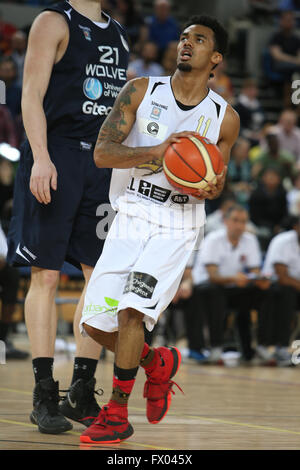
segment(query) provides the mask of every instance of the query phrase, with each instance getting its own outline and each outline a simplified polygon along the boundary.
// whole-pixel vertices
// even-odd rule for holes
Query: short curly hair
[[[226,54],[228,47],[228,34],[224,27],[216,18],[206,15],[195,15],[190,17],[187,22],[183,25],[182,32],[187,28],[192,25],[201,25],[209,28],[213,31],[214,35],[215,45],[216,51],[224,56]]]

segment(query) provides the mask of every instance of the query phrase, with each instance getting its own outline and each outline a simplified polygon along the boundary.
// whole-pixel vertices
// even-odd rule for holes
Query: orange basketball
[[[201,189],[209,191],[210,187],[206,184],[209,182],[216,183],[216,175],[222,174],[224,167],[223,157],[218,147],[206,138],[201,136],[181,137],[180,142],[170,144],[164,155],[163,162],[163,169],[168,180],[171,185],[181,192],[191,195]]]

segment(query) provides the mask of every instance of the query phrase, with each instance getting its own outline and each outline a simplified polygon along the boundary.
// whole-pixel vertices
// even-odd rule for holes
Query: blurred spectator
[[[250,194],[253,188],[252,183],[252,165],[250,159],[249,160],[250,143],[248,140],[242,137],[239,137],[234,146],[231,153],[231,158],[228,165],[228,171],[227,176],[229,180],[230,186],[234,193],[236,198],[237,202],[245,206],[247,206]]]
[[[254,79],[249,78],[249,79],[244,80],[240,94],[234,107],[240,116],[241,124],[241,136],[242,136],[250,140],[252,146],[258,143],[260,136],[259,132],[265,120],[264,111],[257,97],[259,92],[257,84]]]
[[[293,75],[296,72],[300,72],[300,38],[294,33],[295,23],[295,17],[293,12],[289,11],[283,11],[280,16],[280,27],[279,31],[275,33],[271,39],[269,48],[272,59],[272,66],[273,70],[281,75],[284,86],[284,104],[286,108],[290,105],[291,97],[290,83]]]
[[[300,171],[298,171],[293,178],[292,183],[293,183],[293,187],[289,190],[287,194],[288,208],[289,214],[293,215],[294,216],[300,216]]]
[[[0,54],[1,52],[4,54],[8,52],[10,48],[10,42],[13,35],[16,31],[17,29],[14,25],[7,22],[3,19],[3,15],[1,11],[0,12]]]
[[[298,29],[300,26],[300,0],[280,0],[279,3],[279,10],[282,11],[293,11],[296,15],[296,24]]]
[[[154,0],[154,14],[146,19],[149,29],[149,40],[156,43],[158,47],[159,51],[159,59],[161,59],[164,52],[168,45],[172,41],[176,41],[179,39],[180,33],[179,27],[176,20],[171,13],[171,4],[169,0]]]
[[[141,53],[141,57],[129,63],[128,70],[128,74],[131,78],[138,77],[160,76],[164,75],[164,69],[157,61],[158,54],[158,50],[156,44],[152,42],[147,42],[143,45]]]
[[[249,200],[250,219],[255,224],[258,229],[258,234],[262,249],[265,251],[272,237],[279,232],[281,222],[287,215],[287,199],[286,192],[281,182],[281,177],[279,172],[276,168],[268,167],[264,169],[264,171],[256,189],[252,193]]]
[[[266,136],[265,136],[267,148],[258,154],[253,164],[252,171],[252,175],[254,179],[259,179],[266,168],[274,168],[281,175],[282,179],[286,178],[291,179],[295,173],[294,158],[292,154],[287,151],[280,148],[280,142],[278,136],[278,132],[275,127],[271,127],[267,132]]]
[[[8,160],[0,156],[0,218],[2,227],[5,233],[7,233],[9,227],[9,223],[11,218],[14,184],[14,168],[12,163]]]
[[[280,148],[287,151],[294,156],[294,161],[300,166],[300,129],[297,125],[297,115],[295,111],[290,109],[287,109],[282,112],[280,116],[278,124],[274,128],[279,141]]]
[[[224,217],[229,208],[236,204],[236,201],[234,197],[230,196],[226,197],[221,197],[221,202],[219,208],[207,216],[205,225],[204,230],[205,228],[205,234],[224,228]]]
[[[233,90],[233,86],[232,82],[230,78],[226,73],[226,61],[222,60],[224,61],[216,67],[213,72],[213,76],[208,83],[208,87],[214,91],[219,94],[227,101],[231,104],[233,103],[233,96],[234,98]]]
[[[15,63],[10,57],[5,57],[0,60],[0,80],[4,81],[6,88],[6,103],[11,113],[14,120],[21,114],[21,87],[16,84],[17,74],[17,68]]]
[[[263,303],[259,312],[258,335],[258,343],[266,349],[269,346],[276,346],[274,358],[277,361],[278,365],[285,366],[291,365],[291,357],[288,349],[292,331],[292,324],[296,311],[300,309],[300,217],[293,219],[293,230],[282,233],[273,238],[268,249],[263,268],[263,273],[274,276],[275,280],[270,289]]]
[[[122,24],[125,28],[130,40],[130,49],[134,51],[139,50],[140,48],[147,38],[148,34],[148,29],[145,23],[143,16],[137,7],[135,0],[116,0],[116,10],[112,14],[114,18]]]
[[[24,64],[27,45],[27,35],[23,31],[19,30],[12,36],[11,43],[11,53],[10,55],[16,65],[17,69],[16,85],[22,88],[23,74]]]
[[[194,263],[193,272],[194,288],[193,297],[193,317],[198,315],[203,318],[205,313],[209,331],[211,351],[210,359],[213,363],[221,359],[224,337],[224,325],[227,309],[236,311],[236,324],[239,334],[242,352],[245,360],[251,360],[254,355],[252,346],[250,310],[258,306],[262,295],[262,290],[268,287],[269,283],[255,278],[260,276],[261,254],[258,242],[255,235],[245,232],[248,220],[248,213],[242,206],[234,205],[225,213],[225,228],[212,232],[205,238]]]
[[[178,42],[176,41],[171,41],[168,45],[163,55],[161,63],[164,69],[164,71],[165,75],[170,76],[174,73],[177,67],[177,57],[178,53],[177,50]]]
[[[30,355],[27,352],[16,349],[11,341],[8,339],[14,312],[17,300],[17,296],[19,284],[19,273],[17,269],[8,265],[6,261],[7,249],[7,244],[5,235],[0,224],[0,284],[1,288],[0,292],[0,296],[2,304],[1,308],[0,327],[0,340],[5,342],[6,346],[6,359],[25,359]]]
[[[10,111],[6,105],[0,105],[0,143],[7,143],[13,147],[17,147],[18,145],[17,133],[16,132],[15,124],[12,118]]]

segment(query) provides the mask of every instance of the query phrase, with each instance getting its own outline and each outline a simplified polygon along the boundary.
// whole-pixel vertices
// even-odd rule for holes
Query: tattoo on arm
[[[109,142],[120,143],[124,141],[127,136],[126,128],[128,124],[125,117],[125,108],[131,105],[131,95],[137,91],[133,83],[129,83],[129,85],[122,90],[117,99],[112,110],[104,122],[100,130],[98,137],[97,144],[105,142]]]

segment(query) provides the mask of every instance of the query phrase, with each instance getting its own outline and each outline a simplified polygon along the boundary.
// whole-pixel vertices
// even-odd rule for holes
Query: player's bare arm
[[[39,15],[34,22],[30,31],[24,71],[22,98],[22,110],[24,125],[33,154],[34,162],[32,169],[30,184],[30,189],[32,193],[40,203],[48,204],[51,200],[50,187],[55,190],[57,186],[57,175],[55,167],[51,161],[47,148],[47,128],[46,119],[43,107],[43,102],[47,89],[54,64],[60,60],[67,46],[68,38],[68,27],[63,17],[59,13],[49,11]]]
[[[199,199],[214,199],[219,197],[224,187],[227,172],[227,168],[230,158],[231,150],[238,137],[240,129],[240,119],[238,113],[228,104],[226,111],[221,127],[219,139],[217,144],[222,154],[224,161],[225,166],[224,170],[222,174],[217,176],[217,184],[207,183],[210,187],[210,191],[199,190]]]
[[[148,78],[138,78],[130,81],[126,84],[119,94],[113,108],[101,127],[98,137],[94,153],[94,159],[97,167],[110,168],[131,168],[146,162],[156,159],[162,158],[166,149],[170,143],[179,142],[178,138],[197,133],[189,132],[183,132],[171,135],[166,141],[161,144],[156,146],[140,147],[129,147],[123,144],[130,132],[136,119],[136,112],[147,90],[148,82]]]

